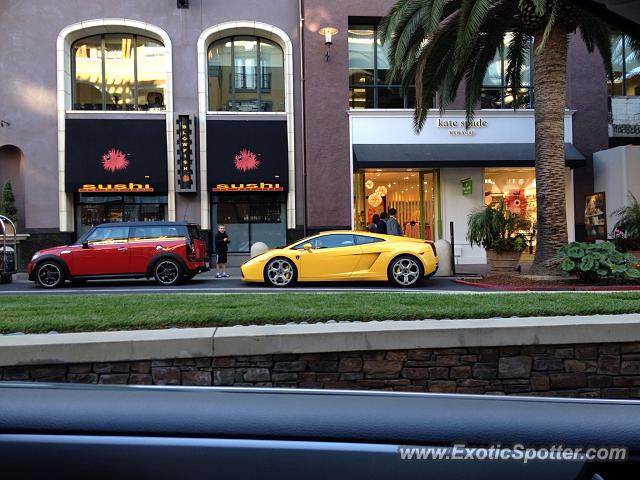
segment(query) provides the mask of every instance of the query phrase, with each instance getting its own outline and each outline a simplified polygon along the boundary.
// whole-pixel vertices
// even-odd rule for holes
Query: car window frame
[[[148,225],[137,225],[129,227],[129,233],[128,237],[129,241],[143,242],[150,241],[175,241],[184,239],[190,241],[191,241],[190,234],[188,226],[182,225],[157,225],[152,224]],[[156,228],[162,229],[165,228],[173,228],[177,229],[179,236],[162,238],[162,234],[160,237],[138,238],[134,235],[136,229],[151,229]],[[181,229],[185,230],[181,233],[180,233]]]
[[[85,240],[90,245],[94,245],[97,243],[93,243],[89,240],[92,234],[96,232],[101,229],[105,229],[110,228],[112,229],[117,228],[122,228],[126,230],[126,234],[123,236],[122,241],[115,241],[115,239],[110,243],[102,243],[97,245],[118,245],[129,242],[129,236],[132,228],[128,225],[124,226],[101,226],[99,225],[92,229],[88,235],[83,239],[83,243]]]
[[[318,247],[311,247],[315,250],[320,250],[336,248],[342,248],[358,246],[355,242],[355,235],[352,233],[327,233],[329,234],[324,234],[313,237],[294,246],[293,249],[298,250],[303,250],[303,245],[308,243],[312,243],[314,240],[318,240],[324,237],[341,236],[351,236],[353,240],[353,243],[349,245],[344,245],[316,248]]]
[[[367,245],[371,244],[376,243],[386,242],[386,240],[381,238],[364,235],[356,233],[354,235],[353,233],[355,244],[356,246]],[[372,241],[367,242],[363,243],[358,243],[357,240],[359,238],[364,238],[372,240]]]

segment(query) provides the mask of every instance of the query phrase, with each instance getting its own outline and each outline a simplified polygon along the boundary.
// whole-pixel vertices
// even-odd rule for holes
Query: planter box
[[[513,273],[520,260],[521,253],[517,252],[501,252],[499,253],[493,250],[486,250],[487,258],[487,262],[490,268],[490,273]]]

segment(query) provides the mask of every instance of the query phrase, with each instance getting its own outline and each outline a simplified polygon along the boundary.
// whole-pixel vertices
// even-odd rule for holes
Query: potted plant
[[[514,271],[520,259],[520,255],[527,247],[526,236],[521,232],[530,230],[532,224],[522,216],[512,212],[507,208],[502,198],[496,206],[486,205],[471,213],[468,218],[468,227],[467,238],[472,246],[477,245],[485,248],[491,273],[509,273]]]
[[[613,214],[619,217],[613,228],[613,242],[620,251],[629,253],[635,256],[640,264],[640,204],[634,195],[630,194],[632,203],[628,206],[620,208],[614,211]]]
[[[14,222],[15,225],[17,219],[17,210],[15,204],[15,198],[13,192],[11,183],[7,181],[2,190],[2,193],[0,197],[0,215],[4,215]]]

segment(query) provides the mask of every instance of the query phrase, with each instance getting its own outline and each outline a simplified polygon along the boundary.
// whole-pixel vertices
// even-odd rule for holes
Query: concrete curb
[[[509,286],[490,284],[485,284],[469,281],[462,279],[453,279],[452,281],[462,285],[491,290],[510,292],[597,292],[611,292],[640,291],[640,285],[615,285],[593,286],[577,286],[565,288],[559,287],[529,287]]]
[[[246,355],[436,348],[596,343],[640,341],[640,314],[621,315],[536,317],[457,320],[387,321],[206,328],[51,334],[9,335],[0,337],[0,366],[67,363],[109,362],[175,358],[216,357]]]

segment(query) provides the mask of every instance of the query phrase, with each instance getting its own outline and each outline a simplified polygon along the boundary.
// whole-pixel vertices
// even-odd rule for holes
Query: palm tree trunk
[[[542,51],[538,47],[542,39],[542,32],[535,36],[534,43],[535,132],[537,219],[536,254],[530,273],[539,275],[556,274],[554,258],[559,248],[568,242],[565,196],[564,120],[566,84],[566,64],[568,45],[567,34],[561,26],[555,26],[550,33]]]

